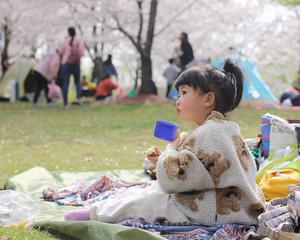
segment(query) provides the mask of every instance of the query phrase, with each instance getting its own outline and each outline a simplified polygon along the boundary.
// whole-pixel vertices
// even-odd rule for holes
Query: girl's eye
[[[186,91],[182,91],[182,95],[183,95],[187,93]]]

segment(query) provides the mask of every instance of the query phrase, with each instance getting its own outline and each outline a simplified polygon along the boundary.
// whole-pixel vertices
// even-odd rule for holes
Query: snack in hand
[[[149,156],[151,158],[155,157],[159,157],[161,153],[158,147],[155,146],[155,147],[148,148],[144,153],[149,160]]]

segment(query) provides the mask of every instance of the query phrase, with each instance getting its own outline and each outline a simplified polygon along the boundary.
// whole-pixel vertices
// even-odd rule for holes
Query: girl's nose
[[[180,104],[180,97],[178,97],[176,101],[176,106],[179,106]]]

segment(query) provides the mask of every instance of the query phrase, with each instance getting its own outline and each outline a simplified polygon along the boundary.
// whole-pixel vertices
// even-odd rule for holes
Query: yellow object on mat
[[[28,224],[29,226],[29,222],[27,220],[23,220],[15,224],[11,224],[10,227],[14,227],[25,228]]]
[[[258,183],[258,185],[261,189],[267,201],[278,197],[286,197],[288,194],[288,185],[291,184],[299,184],[300,182],[300,174],[298,171],[291,169],[283,169],[281,170],[267,170],[264,175]]]

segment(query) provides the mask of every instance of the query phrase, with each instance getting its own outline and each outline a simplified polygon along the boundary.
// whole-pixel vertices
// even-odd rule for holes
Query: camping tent
[[[256,100],[262,103],[273,103],[278,102],[277,98],[274,95],[268,85],[264,82],[259,73],[256,64],[250,59],[244,56],[235,56],[233,57],[227,56],[225,57],[219,57],[215,59],[212,63],[212,65],[218,68],[222,68],[226,58],[229,58],[240,67],[243,73],[244,77],[244,81],[243,96],[242,101],[254,101]]]
[[[19,96],[21,97],[25,96],[24,83],[27,76],[34,64],[33,60],[27,58],[21,57],[6,71],[3,77],[0,81],[0,97],[3,98],[10,98],[11,90],[11,86],[10,81],[12,80],[16,80],[19,84]]]

